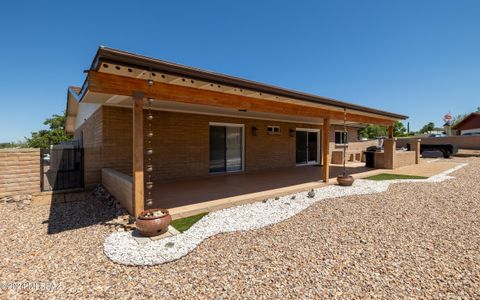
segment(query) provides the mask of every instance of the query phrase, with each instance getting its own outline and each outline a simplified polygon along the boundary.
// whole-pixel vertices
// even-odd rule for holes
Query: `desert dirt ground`
[[[467,166],[451,174],[455,179],[439,183],[394,184],[385,193],[339,198],[319,202],[289,220],[257,230],[216,235],[205,241],[191,253],[178,261],[152,267],[133,267],[114,264],[103,254],[103,241],[113,230],[104,224],[113,217],[113,210],[101,202],[91,200],[47,206],[18,209],[14,203],[0,203],[0,298],[126,298],[195,299],[200,298],[239,299],[383,298],[387,299],[406,298],[459,298],[480,299],[480,184],[480,158],[456,158],[452,161],[467,162]]]

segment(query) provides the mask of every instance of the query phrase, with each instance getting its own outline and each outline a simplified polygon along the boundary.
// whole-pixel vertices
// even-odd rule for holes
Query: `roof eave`
[[[474,112],[470,114],[458,123],[451,128],[456,130],[456,129],[461,126],[470,119],[474,117],[476,115],[480,116],[480,113],[478,112]]]
[[[78,94],[76,90],[78,88],[70,87],[69,87],[67,91],[67,102],[65,114],[66,116],[65,128],[65,132],[69,134],[73,134],[75,130],[76,116],[77,118],[78,110]]]
[[[102,46],[98,49],[90,68],[90,70],[98,70],[101,62],[118,63],[135,67],[144,68],[152,71],[163,72],[180,76],[185,76],[200,80],[205,80],[220,84],[230,85],[239,88],[256,90],[260,92],[269,93],[274,95],[293,98],[304,101],[332,106],[340,108],[345,108],[378,115],[399,120],[405,120],[409,116],[384,111],[330,98],[310,94],[287,89],[244,79],[236,77],[199,69],[148,57],[131,53],[124,51]],[[80,102],[88,88],[87,80],[85,80],[78,98]]]

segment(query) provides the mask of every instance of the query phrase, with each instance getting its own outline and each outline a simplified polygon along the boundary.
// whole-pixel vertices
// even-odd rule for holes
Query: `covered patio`
[[[326,184],[323,180],[321,166],[306,166],[300,167],[261,171],[249,173],[241,173],[200,178],[155,182],[153,190],[154,202],[154,207],[164,207],[169,209],[173,218],[180,218],[204,212],[214,211],[225,208],[298,192],[321,187]],[[354,175],[363,173],[374,169],[365,167],[363,163],[350,164],[346,169],[349,174]],[[341,165],[330,165],[330,180],[343,173]]]
[[[120,185],[112,189],[122,191],[123,200],[132,215],[137,216],[145,209],[145,205],[153,197],[153,207],[167,207],[174,214],[186,207],[192,212],[198,209],[225,207],[258,200],[286,192],[304,190],[318,186],[341,174],[340,166],[331,166],[331,144],[335,132],[330,128],[335,125],[360,126],[367,124],[376,124],[388,127],[388,137],[385,141],[385,165],[394,166],[395,144],[393,137],[393,123],[408,117],[401,115],[327,98],[285,89],[260,83],[171,63],[118,50],[100,47],[81,90],[69,89],[66,131],[75,132],[75,122],[84,117],[79,112],[79,105],[83,105],[83,111],[87,113],[100,107],[131,110],[126,117],[113,112],[110,120],[102,120],[102,126],[110,125],[109,129],[103,129],[103,135],[112,134],[110,139],[103,137],[102,160],[103,168],[112,168],[126,175],[123,179],[113,181]],[[238,142],[235,170],[238,174],[229,173],[227,165],[223,174],[213,174],[211,164],[208,170],[208,150],[212,161],[212,148],[219,144],[208,144],[209,126],[232,126],[233,122],[236,127]],[[117,138],[126,134],[130,129],[132,134],[127,147],[121,148],[131,150],[131,157],[120,155],[114,146]],[[305,165],[316,165],[298,167],[299,148],[295,149],[295,138],[302,134],[307,150],[303,151]],[[282,139],[273,147],[266,141],[266,129],[271,130],[272,136],[280,132],[280,126],[265,126],[271,124],[283,124]],[[175,126],[203,130],[182,140],[187,131],[172,133]],[[162,118],[163,122],[154,133],[151,127],[152,111],[156,118]],[[366,171],[366,167],[358,166],[349,167],[348,173],[352,174]],[[170,173],[174,177],[180,171],[185,178],[168,179]],[[196,172],[191,179],[185,179],[190,169]],[[125,160],[125,164],[109,158],[117,156]],[[162,149],[166,155],[150,156]],[[222,134],[221,127],[219,132],[210,131],[210,138],[215,134]],[[131,173],[125,168],[131,158]],[[265,131],[258,133],[259,121]],[[182,156],[184,161],[168,162]],[[170,166],[168,170],[161,169],[166,163]],[[292,167],[281,169],[276,165],[287,166]],[[127,119],[130,123],[128,127],[123,125]],[[198,128],[190,125],[199,123]],[[120,120],[117,126],[111,125]]]

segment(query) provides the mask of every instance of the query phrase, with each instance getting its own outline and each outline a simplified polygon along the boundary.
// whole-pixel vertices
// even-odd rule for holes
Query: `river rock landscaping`
[[[175,239],[192,235],[195,239],[191,246],[181,248],[181,240],[164,239],[166,251],[155,251],[152,242],[145,246],[153,254],[149,257],[117,251],[118,257],[138,266],[128,266],[112,262],[104,253],[108,241],[128,234],[105,224],[118,217],[115,209],[104,202],[91,199],[81,202],[62,203],[54,206],[29,207],[21,210],[22,222],[18,222],[18,209],[16,203],[0,203],[0,233],[2,258],[0,262],[0,283],[20,283],[29,282],[55,284],[56,288],[49,290],[19,289],[2,289],[0,298],[107,298],[140,298],[149,297],[169,299],[216,298],[282,299],[315,298],[388,298],[443,298],[479,299],[480,295],[480,188],[480,160],[476,158],[454,158],[458,163],[469,163],[465,167],[424,180],[360,182],[334,198],[321,196],[325,191],[301,194],[291,197],[282,197],[254,204],[269,209],[263,214],[251,205],[208,214]],[[171,262],[152,266],[140,266],[145,263],[165,261],[165,252],[175,247],[181,251],[183,258],[169,256]],[[216,214],[225,214],[234,218],[240,214],[243,222],[236,224],[230,220],[218,221]],[[207,226],[217,219],[217,229]],[[271,210],[284,208],[273,216]],[[248,222],[248,214],[258,222]],[[337,187],[327,187],[332,194]],[[268,215],[266,222],[260,219]]]
[[[456,167],[426,179],[397,179],[385,181],[357,180],[352,187],[344,187],[337,185],[332,185],[311,191],[230,208],[210,213],[184,233],[163,239],[140,244],[134,238],[130,232],[114,233],[107,238],[104,245],[104,252],[112,261],[127,265],[154,265],[169,262],[181,258],[190,252],[202,241],[216,234],[224,232],[243,231],[256,229],[280,222],[292,217],[316,202],[327,199],[356,195],[361,195],[385,192],[391,184],[399,183],[420,182],[440,182],[452,178],[449,174],[465,166],[465,164],[460,164]]]

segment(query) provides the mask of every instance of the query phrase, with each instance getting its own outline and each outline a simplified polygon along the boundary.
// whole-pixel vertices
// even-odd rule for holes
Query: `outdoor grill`
[[[366,149],[365,154],[365,166],[370,168],[374,168],[375,162],[374,164],[375,152],[383,152],[383,143],[380,143],[378,144],[382,146],[371,146]]]

